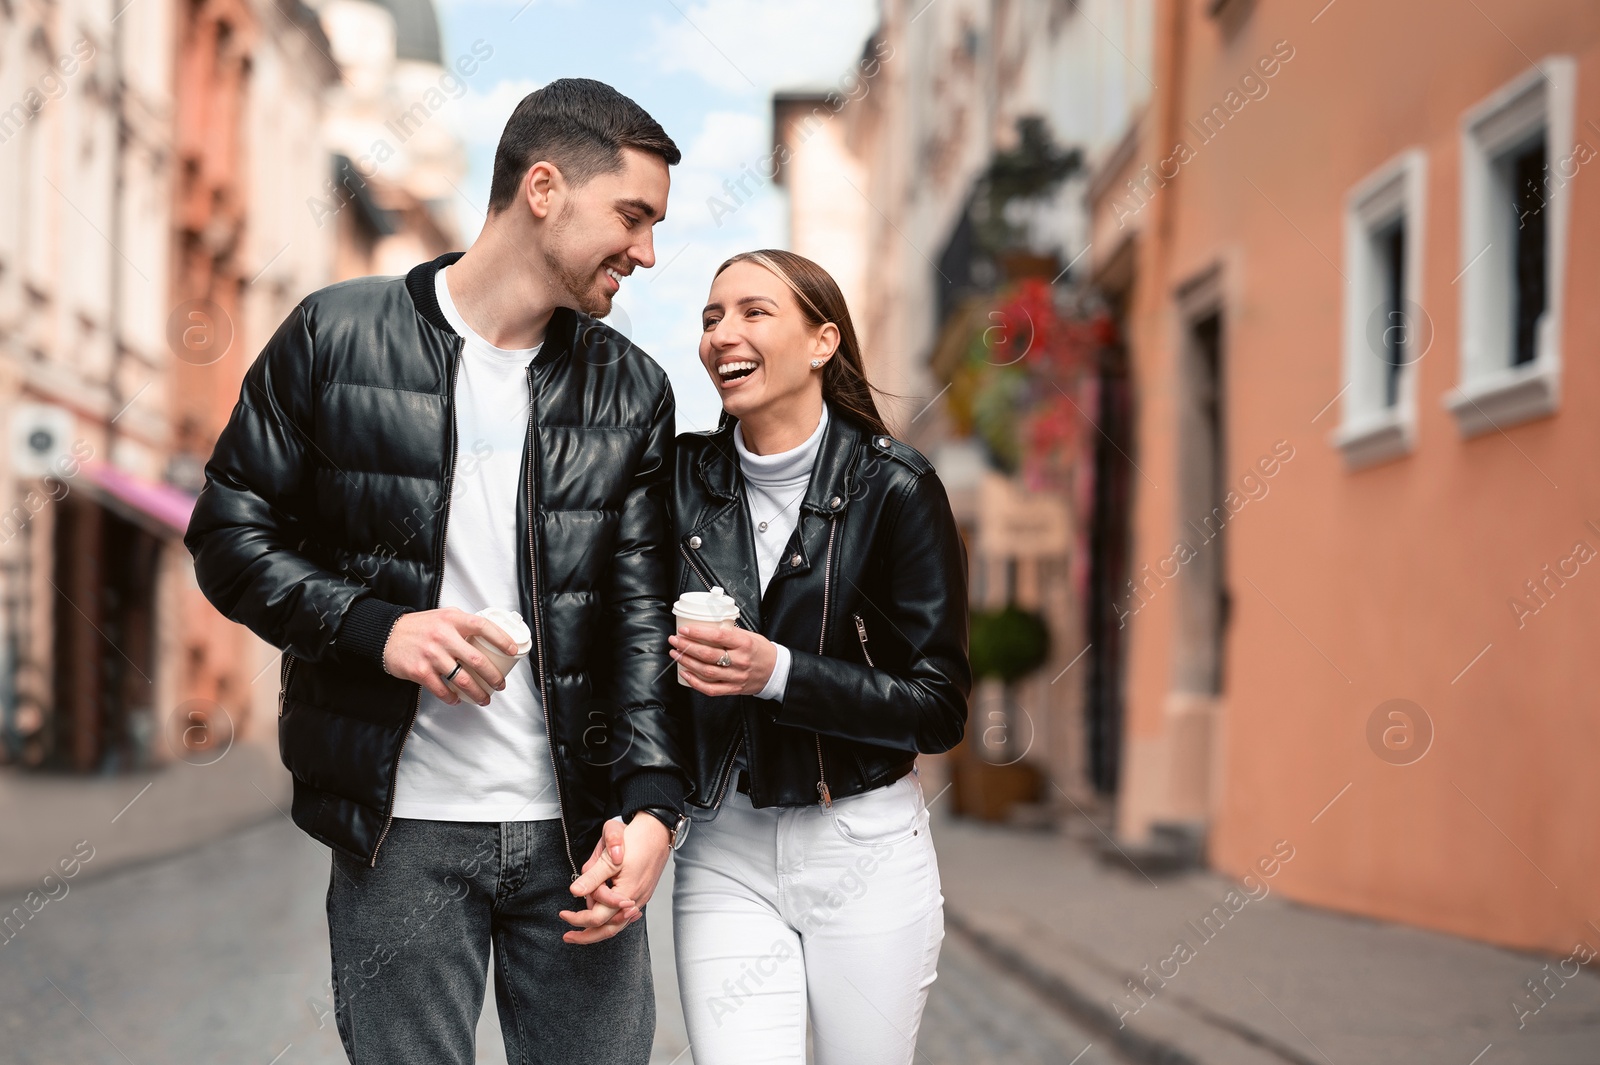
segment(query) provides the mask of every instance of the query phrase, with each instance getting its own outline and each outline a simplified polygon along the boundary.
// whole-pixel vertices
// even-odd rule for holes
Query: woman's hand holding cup
[[[670,653],[679,666],[680,677],[696,690],[708,696],[757,694],[764,688],[776,665],[776,652],[773,644],[760,633],[732,626],[688,621],[680,617],[677,634],[668,637],[673,649]],[[726,666],[716,664],[725,654],[730,664]]]

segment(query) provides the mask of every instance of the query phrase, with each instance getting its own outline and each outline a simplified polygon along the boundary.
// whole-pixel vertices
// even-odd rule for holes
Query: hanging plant
[[[995,466],[1007,474],[1018,473],[1023,457],[1022,442],[1018,433],[1017,412],[1026,402],[1028,383],[1025,373],[1013,368],[1002,368],[984,375],[972,398],[972,422],[976,434],[985,445]]]
[[[975,677],[994,677],[1006,683],[1013,683],[1042,666],[1048,658],[1050,641],[1047,623],[1042,615],[1011,604],[997,611],[977,611],[971,615],[969,655]]]
[[[1092,376],[1100,348],[1112,341],[1111,321],[1103,310],[1084,311],[1068,290],[1054,285],[1065,270],[1032,239],[1029,218],[1045,207],[1064,181],[1083,170],[1081,150],[1055,144],[1048,124],[1041,116],[1023,116],[1017,120],[1012,146],[996,154],[976,182],[968,208],[970,253],[995,276],[1015,279],[986,297],[970,292],[945,320],[934,354],[935,371],[948,383],[946,405],[953,433],[981,441],[993,466],[1033,491],[1069,492],[1080,461],[1093,395],[1085,380]]]
[[[1002,291],[984,312],[965,313],[962,323],[968,334],[964,356],[951,374],[948,401],[953,427],[982,441],[995,468],[1009,475],[1020,475],[1030,490],[1065,490],[1070,471],[1078,461],[1087,422],[1083,381],[1091,372],[1098,349],[1112,340],[1111,320],[1103,314],[1070,317],[1058,310],[1056,292],[1045,280],[1028,278]]]
[[[1083,155],[1079,148],[1062,148],[1054,143],[1047,123],[1041,115],[1020,116],[1015,125],[1016,139],[1013,147],[994,156],[978,182],[976,200],[980,208],[977,229],[980,244],[993,254],[1000,254],[1026,243],[1026,229],[1008,217],[1013,206],[1040,201],[1052,195],[1061,183],[1083,170]]]

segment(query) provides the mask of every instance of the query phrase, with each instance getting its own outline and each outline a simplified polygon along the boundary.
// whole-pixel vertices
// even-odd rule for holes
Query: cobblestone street
[[[19,937],[0,948],[0,1039],[7,1062],[19,1065],[150,1065],[157,1062],[340,1065],[345,1059],[327,1009],[327,940],[323,906],[328,851],[280,818],[182,854],[80,883],[42,909]],[[956,935],[948,934],[919,1045],[918,1061],[935,1065],[1066,1063],[1102,1065],[1119,1060],[985,960]],[[673,979],[668,905],[653,906],[650,919],[660,1017],[654,1062],[690,1065]],[[479,1063],[505,1063],[491,991],[479,1032]]]

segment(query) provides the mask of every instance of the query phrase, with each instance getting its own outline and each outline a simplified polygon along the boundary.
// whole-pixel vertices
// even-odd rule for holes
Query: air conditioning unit
[[[59,463],[69,455],[75,423],[74,414],[65,408],[51,404],[23,403],[15,406],[12,411],[10,451],[12,471],[21,478],[38,478],[60,470]]]

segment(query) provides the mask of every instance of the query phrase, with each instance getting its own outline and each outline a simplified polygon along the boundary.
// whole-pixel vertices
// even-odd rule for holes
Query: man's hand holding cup
[[[447,705],[457,705],[463,696],[482,706],[489,706],[491,691],[504,691],[506,675],[531,649],[531,634],[517,613],[491,608],[477,615],[452,607],[403,614],[396,620],[384,651],[383,668],[393,676],[419,683]]]

